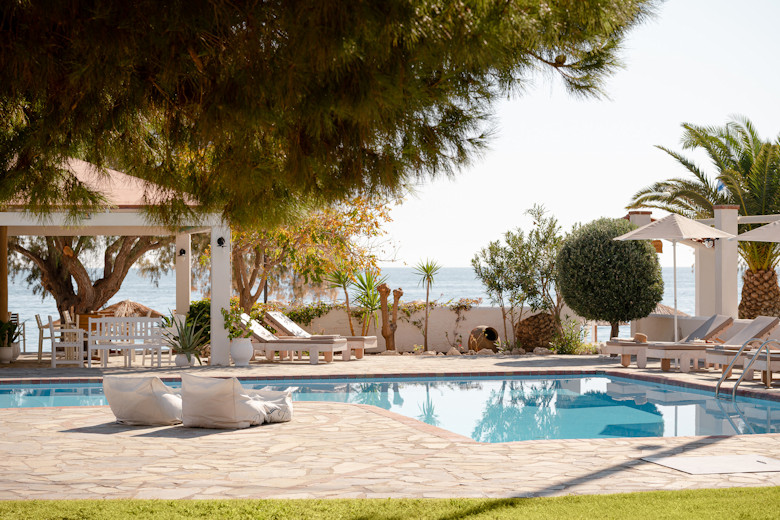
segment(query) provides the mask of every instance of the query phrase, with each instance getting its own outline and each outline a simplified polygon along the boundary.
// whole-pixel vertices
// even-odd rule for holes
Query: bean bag
[[[182,399],[179,391],[167,386],[157,377],[132,377],[104,376],[103,381],[103,390],[111,409],[119,423],[130,425],[169,425],[182,423]]]
[[[200,377],[182,374],[182,422],[185,427],[194,427],[224,429],[238,429],[261,424],[267,421],[266,405],[261,398],[256,398],[251,395],[252,390],[245,389],[236,378],[224,379]]]

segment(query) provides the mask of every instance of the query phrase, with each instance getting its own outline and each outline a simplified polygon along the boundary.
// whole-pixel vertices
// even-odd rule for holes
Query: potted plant
[[[184,318],[172,314],[167,320],[168,329],[163,335],[164,341],[176,352],[175,364],[180,367],[193,365],[193,357],[197,360],[199,364],[202,364],[200,357],[209,341],[209,336],[206,330],[197,324],[197,316],[193,317],[188,316]]]
[[[230,354],[235,366],[248,366],[250,360],[254,354],[254,349],[250,340],[251,332],[244,327],[241,321],[242,308],[231,306],[230,310],[222,309],[225,329],[228,331],[228,335],[231,340]]]
[[[12,321],[0,321],[0,363],[8,364],[15,359],[14,354],[14,343],[16,343],[16,348],[18,351],[18,340],[20,331],[17,323]]]

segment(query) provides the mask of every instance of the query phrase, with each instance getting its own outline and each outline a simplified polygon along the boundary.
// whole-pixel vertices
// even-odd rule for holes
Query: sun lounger
[[[343,360],[349,360],[350,354],[346,339],[342,337],[313,337],[309,339],[303,338],[278,338],[247,314],[241,314],[241,320],[245,328],[251,332],[254,340],[253,344],[255,351],[263,352],[269,360],[275,360],[276,351],[280,353],[280,358],[284,359],[287,353],[297,353],[299,360],[304,352],[308,352],[311,364],[318,364],[319,354],[322,353],[326,362],[332,362],[334,353],[342,353]]]
[[[664,347],[674,345],[688,345],[697,342],[708,341],[712,340],[733,324],[733,318],[723,315],[713,315],[681,341],[676,343],[672,342],[644,342],[640,343],[632,340],[612,340],[607,342],[605,348],[605,353],[610,354],[617,354],[621,356],[621,364],[625,367],[629,366],[632,355],[637,357],[637,367],[642,369],[646,367],[647,353],[648,347]]]
[[[764,339],[780,322],[780,318],[761,316],[752,321],[759,321],[773,327],[763,334],[747,337],[737,338],[745,340],[738,344],[735,342],[730,344],[718,345],[712,348],[708,348],[705,353],[705,359],[707,364],[720,364],[724,373],[733,360],[735,362],[733,367],[743,367],[747,361],[754,353],[760,342],[755,342],[747,347],[740,355],[736,352],[744,343],[753,338]],[[748,379],[752,379],[752,375],[753,367],[746,376]]]
[[[671,371],[671,362],[677,360],[681,372],[689,372],[692,364],[694,368],[698,367],[698,362],[723,364],[717,361],[708,361],[707,350],[712,348],[712,344],[694,342],[693,344],[675,344],[663,346],[648,346],[646,353],[647,358],[657,358],[661,360],[661,368],[665,371]],[[769,335],[780,323],[780,319],[773,317],[759,316],[739,330],[730,329],[729,334],[720,339],[722,344],[717,347],[718,352],[726,352],[730,350],[738,349],[745,343],[753,338],[763,338]],[[729,361],[734,358],[734,353],[732,353]]]
[[[356,359],[362,359],[364,355],[366,348],[375,348],[377,344],[377,340],[376,336],[351,336],[329,335],[313,335],[306,331],[284,314],[278,311],[270,311],[265,314],[265,320],[274,328],[287,336],[309,339],[314,338],[321,338],[344,337],[347,341],[347,345],[351,354],[354,351]]]

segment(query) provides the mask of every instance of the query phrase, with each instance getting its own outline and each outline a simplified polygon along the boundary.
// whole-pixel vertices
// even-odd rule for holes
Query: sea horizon
[[[162,276],[156,286],[149,278],[141,277],[137,269],[131,269],[117,294],[109,300],[108,305],[127,299],[136,301],[167,315],[175,308],[175,272]],[[9,312],[19,312],[21,321],[26,323],[27,350],[37,350],[38,332],[34,314],[40,314],[45,325],[50,314],[54,320],[59,319],[54,300],[51,296],[41,299],[40,295],[33,295],[21,275],[9,280]],[[470,267],[443,267],[436,276],[431,291],[431,299],[443,303],[463,298],[482,299],[480,306],[494,306]],[[425,300],[425,290],[418,282],[419,278],[412,267],[384,267],[382,272],[391,288],[401,287],[404,292],[402,301],[408,302]],[[694,273],[691,267],[678,267],[678,310],[690,315],[694,315],[695,301]],[[661,268],[665,285],[663,304],[673,307],[673,294],[672,283],[674,268]],[[609,327],[599,327],[598,339],[607,339],[609,332]],[[192,301],[202,298],[202,292],[193,290]],[[621,337],[626,335],[629,327],[621,327]],[[336,291],[336,302],[341,299]],[[272,292],[268,299],[275,300]],[[326,298],[322,301],[335,301]],[[48,350],[46,343],[43,349]]]

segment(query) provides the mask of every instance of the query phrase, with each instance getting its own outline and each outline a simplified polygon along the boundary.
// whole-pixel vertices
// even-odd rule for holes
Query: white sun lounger
[[[708,349],[712,350],[712,344],[703,343],[685,345],[677,344],[661,347],[648,347],[646,354],[648,358],[657,358],[661,360],[661,368],[665,371],[671,371],[671,361],[678,360],[681,372],[689,372],[692,364],[694,368],[698,368],[698,362],[721,364],[721,362],[712,360],[708,361]],[[725,353],[731,351],[729,362],[734,358],[734,349],[738,349],[745,343],[753,338],[765,338],[780,323],[780,319],[773,317],[759,316],[741,329],[737,330],[722,338],[722,343],[716,349]]]
[[[632,356],[636,356],[637,367],[643,370],[646,366],[647,358],[647,349],[651,347],[665,348],[669,346],[678,345],[687,345],[692,344],[697,341],[708,341],[712,340],[716,337],[733,323],[733,318],[723,315],[713,315],[684,339],[678,343],[670,342],[650,342],[640,343],[630,340],[612,340],[607,342],[605,348],[605,354],[616,354],[621,356],[621,363],[624,367],[628,367]]]
[[[284,359],[287,353],[296,353],[300,360],[304,352],[308,352],[311,364],[318,365],[319,354],[322,353],[326,362],[332,362],[334,353],[342,353],[343,360],[349,360],[350,354],[346,339],[342,337],[314,337],[310,339],[300,338],[278,338],[247,314],[241,314],[241,320],[245,328],[251,332],[254,340],[253,344],[255,351],[263,352],[269,360],[274,360],[277,351],[280,355],[280,359]]]
[[[351,336],[329,335],[313,335],[306,331],[284,314],[278,311],[270,311],[265,314],[264,319],[274,328],[281,332],[286,336],[301,338],[303,339],[344,337],[347,341],[347,343],[350,353],[354,352],[356,359],[362,359],[364,355],[366,348],[375,348],[377,344],[377,340],[376,336]]]

